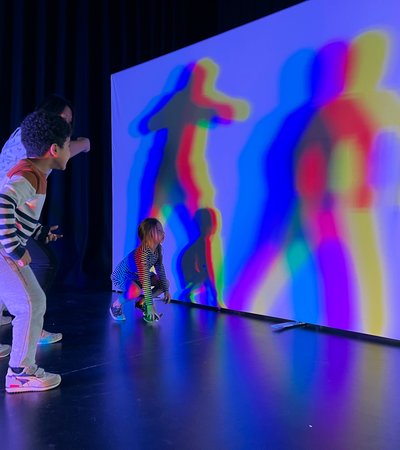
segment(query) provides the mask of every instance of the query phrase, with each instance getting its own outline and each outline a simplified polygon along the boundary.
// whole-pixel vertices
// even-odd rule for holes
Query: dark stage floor
[[[46,326],[51,331],[63,331],[63,343],[39,348],[38,363],[48,370],[61,373],[64,379],[59,389],[42,393],[5,394],[3,382],[9,358],[0,360],[0,446],[1,450],[84,449],[247,449],[371,449],[400,449],[400,346],[370,341],[303,328],[296,328],[278,333],[272,331],[270,322],[256,318],[217,312],[179,304],[158,305],[164,316],[157,325],[146,325],[130,304],[127,310],[127,323],[113,323],[107,311],[112,293],[55,294],[50,298]],[[11,326],[0,328],[2,343],[11,343]]]

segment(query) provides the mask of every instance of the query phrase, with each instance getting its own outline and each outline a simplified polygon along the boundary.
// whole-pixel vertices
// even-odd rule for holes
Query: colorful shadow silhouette
[[[198,230],[198,236],[193,242],[189,242],[182,250],[178,257],[177,264],[180,281],[181,291],[180,299],[184,300],[191,299],[196,292],[203,291],[204,301],[200,303],[210,306],[218,306],[214,262],[212,256],[212,237],[215,233],[217,229],[217,217],[215,211],[207,208],[203,208],[196,211],[193,219],[194,225],[192,226]]]
[[[206,58],[183,67],[172,90],[157,100],[138,122],[137,131],[143,136],[154,133],[154,138],[145,167],[144,173],[150,174],[150,178],[144,177],[139,190],[142,194],[138,211],[138,221],[149,215],[167,220],[173,214],[177,215],[180,226],[174,231],[180,243],[194,242],[198,237],[196,229],[192,227],[192,217],[199,208],[208,208],[217,212],[216,217],[221,217],[215,205],[215,190],[211,178],[205,153],[209,130],[219,126],[226,126],[238,120],[245,120],[250,112],[246,101],[230,98],[216,89],[216,82],[218,74],[218,66],[211,60]],[[222,246],[220,238],[220,231],[222,224],[218,221],[212,241],[212,247],[210,253],[217,276],[221,281],[222,267]],[[221,301],[222,281],[217,289]]]
[[[314,260],[316,286],[320,289],[324,317],[319,321],[331,326],[348,329],[360,325],[372,333],[381,334],[385,325],[384,306],[385,293],[382,264],[378,244],[380,231],[374,223],[377,195],[371,182],[371,159],[378,137],[395,127],[399,130],[399,98],[395,92],[380,87],[385,61],[387,38],[379,30],[361,34],[352,43],[336,42],[328,44],[318,52],[312,68],[312,92],[310,100],[288,116],[270,147],[266,151],[266,170],[267,190],[266,205],[254,245],[254,251],[234,287],[229,307],[236,309],[252,310],[245,298],[256,298],[259,287],[268,285],[268,280],[277,265],[285,261],[295,301],[301,301],[301,291],[296,293],[296,277],[304,265]],[[249,287],[246,296],[241,295],[240,286]],[[361,314],[355,315],[355,307],[360,307]]]
[[[264,174],[267,186],[265,205],[261,212],[258,230],[254,234],[255,238],[251,246],[252,251],[231,292],[229,307],[241,310],[251,310],[251,304],[260,286],[268,277],[276,264],[283,262],[289,274],[289,279],[294,281],[292,287],[293,305],[299,316],[306,302],[309,310],[314,311],[318,314],[319,306],[317,302],[319,295],[315,292],[318,288],[318,274],[312,248],[305,233],[300,216],[300,197],[296,185],[298,149],[305,132],[321,107],[339,94],[343,84],[343,71],[337,63],[341,53],[347,49],[347,44],[340,42],[328,44],[316,54],[311,64],[309,97],[284,119],[271,144],[265,149]],[[313,298],[302,298],[297,285],[297,274],[305,264],[311,264],[308,273],[313,278],[308,281],[311,291],[314,291]],[[303,305],[297,303],[303,301]]]

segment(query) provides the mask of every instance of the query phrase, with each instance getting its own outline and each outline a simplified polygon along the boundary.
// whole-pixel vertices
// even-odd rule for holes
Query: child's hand
[[[78,141],[82,149],[81,151],[86,153],[90,151],[90,141],[88,138],[84,137],[78,137],[76,140],[77,143]]]
[[[146,305],[145,308],[144,319],[149,322],[158,321],[160,318],[161,317],[157,312],[154,305]]]
[[[166,291],[164,294],[164,303],[169,304],[171,301],[171,296],[169,292],[170,291]]]
[[[50,242],[53,242],[64,236],[62,235],[53,233],[53,231],[57,230],[59,226],[57,225],[55,225],[50,227],[48,234],[46,237],[45,242],[46,244]]]

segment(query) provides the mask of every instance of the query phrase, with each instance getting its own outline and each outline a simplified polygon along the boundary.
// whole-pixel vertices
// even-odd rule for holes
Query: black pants
[[[37,241],[32,238],[27,241],[27,250],[29,251],[32,261],[30,265],[40,285],[45,293],[51,288],[58,268],[58,263],[55,254],[50,245],[40,241]]]

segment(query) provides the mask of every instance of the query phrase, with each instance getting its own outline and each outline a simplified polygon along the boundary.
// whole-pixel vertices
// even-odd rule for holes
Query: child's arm
[[[37,192],[30,182],[25,177],[19,176],[7,181],[0,191],[0,243],[7,254],[13,259],[17,261],[22,261],[22,265],[28,264],[29,254],[25,255],[27,252],[22,240],[22,236],[30,237],[30,235],[40,231],[42,227],[34,218],[25,213],[25,220],[17,225],[16,212],[17,209],[31,198]],[[32,234],[32,227],[34,229]]]
[[[169,291],[169,282],[166,276],[165,270],[163,262],[162,248],[160,244],[158,247],[159,256],[157,261],[154,266],[156,270],[158,276],[161,282],[162,289],[164,293],[164,300],[166,303],[170,303],[171,299],[171,297]]]
[[[150,251],[140,246],[135,252],[135,260],[139,278],[139,280],[142,286],[144,296],[144,300],[146,305],[152,305],[153,303],[151,288],[150,267]]]
[[[75,140],[71,140],[70,145],[71,158],[82,152],[86,153],[90,151],[90,141],[88,138],[84,137],[79,137]]]
[[[154,308],[151,287],[150,267],[151,269],[152,264],[150,263],[151,259],[150,249],[145,249],[141,246],[135,251],[135,259],[139,277],[140,282],[142,286],[144,296],[145,310],[144,317],[146,321],[151,321],[159,320],[160,317]]]

